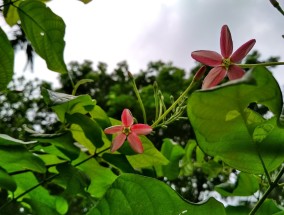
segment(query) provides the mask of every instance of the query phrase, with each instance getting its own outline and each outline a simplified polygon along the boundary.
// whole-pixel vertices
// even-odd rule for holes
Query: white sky
[[[82,62],[86,59],[93,61],[95,67],[98,61],[107,63],[111,72],[117,63],[123,60],[127,61],[133,73],[137,73],[141,69],[145,69],[148,63],[155,60],[172,61],[175,65],[183,68],[188,71],[194,66],[195,62],[190,56],[190,52],[201,49],[212,50],[219,52],[219,38],[222,25],[227,24],[231,31],[234,43],[234,50],[250,39],[255,38],[257,42],[254,48],[262,54],[262,60],[272,56],[280,56],[284,61],[284,40],[281,35],[284,34],[284,17],[270,4],[269,0],[264,1],[256,0],[158,0],[94,0],[86,5],[77,0],[53,0],[48,4],[55,13],[62,17],[66,24],[66,36],[65,60],[67,64],[73,60]],[[54,81],[57,74],[48,72],[44,62],[38,57],[35,63],[35,72],[32,76],[39,76],[49,80]],[[284,84],[284,66],[279,66],[274,73],[282,87]],[[25,58],[24,53],[17,53],[17,59]],[[21,70],[21,64],[19,59],[16,70]]]

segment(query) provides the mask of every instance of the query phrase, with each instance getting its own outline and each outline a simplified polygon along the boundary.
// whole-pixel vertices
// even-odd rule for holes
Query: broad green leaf
[[[157,175],[166,177],[170,180],[174,180],[175,179],[179,176],[180,170],[179,164],[181,159],[185,153],[184,149],[179,145],[178,145],[171,140],[169,139],[164,139],[163,142],[162,149],[161,147],[161,152],[169,161],[170,162],[166,165],[158,166],[156,167]]]
[[[89,177],[91,181],[91,183],[87,189],[87,190],[93,197],[97,198],[101,198],[105,193],[109,187],[115,180],[117,177],[111,170],[110,168],[103,167],[95,160],[97,159],[89,159],[88,158],[86,154],[82,153],[81,154],[79,160],[78,158],[78,163],[84,160],[88,159],[86,162],[83,163],[77,167],[79,169],[86,173]]]
[[[7,170],[8,172],[25,169],[29,169],[34,170],[34,171],[43,173],[45,170],[44,162],[39,158],[35,155],[27,150],[24,144],[35,143],[33,142],[24,142],[20,140],[15,139],[6,135],[1,135],[0,138],[0,155],[1,153],[0,166],[1,166]]]
[[[144,136],[140,136],[140,138],[143,144],[144,150],[143,154],[127,155],[127,158],[130,163],[134,169],[139,168],[143,168],[150,167],[158,165],[167,165],[169,161],[168,160],[162,153],[158,151],[150,140]],[[123,144],[128,144],[127,142]]]
[[[78,169],[67,163],[65,163],[57,165],[56,169],[58,170],[59,174],[59,176],[54,179],[54,183],[55,182],[59,184],[65,188],[63,195],[69,196],[73,196],[77,194],[86,195],[87,195],[85,189],[89,186],[91,182],[90,179],[85,173]]]
[[[59,93],[42,88],[42,95],[45,101],[56,113],[60,121],[64,123],[65,121],[65,113],[69,113],[70,114],[78,112],[78,113],[85,114],[91,111],[95,107],[96,103],[96,101],[92,99],[89,95],[86,95],[74,96],[62,93]]]
[[[33,213],[33,214],[48,215],[57,215],[64,214],[67,212],[68,208],[68,204],[66,200],[59,196],[52,195],[42,186],[38,186],[37,188],[32,190],[19,199],[27,203],[31,206]],[[14,195],[16,197],[22,194],[22,193],[39,184],[39,183],[33,174],[34,173],[26,172],[28,173],[14,175],[13,177],[17,183],[18,187]],[[58,204],[60,204],[60,207],[58,207]]]
[[[9,0],[4,0],[4,2],[6,5],[4,7],[4,11],[3,11],[6,22],[12,27],[13,25],[17,24],[17,23],[19,20],[19,16],[17,10],[17,8],[22,1],[16,1],[12,3],[16,6],[14,6],[9,4]]]
[[[258,180],[256,177],[256,176],[242,172],[238,175],[237,183],[225,183],[215,186],[215,190],[221,194],[223,196],[250,196],[252,195],[259,189]]]
[[[224,210],[226,210],[226,214],[229,215],[248,215],[250,211],[250,208],[245,206],[229,206]]]
[[[97,105],[93,108],[93,110],[89,112],[93,120],[94,119],[102,128],[103,129],[104,129],[108,127],[112,126],[111,122],[107,115],[103,109]]]
[[[103,140],[102,139],[102,131],[98,124],[87,116],[79,113],[76,113],[72,114],[66,114],[66,119],[68,123],[73,124],[79,125],[81,127],[84,134],[86,138],[88,138],[96,148],[99,148],[103,146],[104,144]],[[73,132],[72,129],[71,132]]]
[[[21,26],[25,32],[26,36],[30,41],[37,54],[43,58],[46,62],[47,66],[50,70],[62,73],[66,73],[67,71],[66,65],[64,61],[63,55],[65,44],[64,38],[65,32],[65,24],[62,18],[53,13],[45,4],[39,1],[24,1],[19,4],[18,11],[21,23]]]
[[[145,215],[167,215],[192,214],[197,215],[212,214],[225,215],[225,209],[221,203],[212,198],[205,202],[197,204],[188,202],[181,198],[177,193],[164,183],[158,180],[151,178],[133,174],[123,174],[117,178],[117,179],[111,186],[103,198],[98,203],[87,215]]]
[[[262,158],[268,171],[274,170],[283,162],[284,158],[282,155],[284,152],[284,130],[278,126],[283,103],[280,89],[276,81],[270,72],[265,67],[257,67],[249,72],[241,79],[237,81],[231,82],[209,90],[203,90],[194,92],[188,99],[188,115],[195,132],[199,146],[206,153],[212,156],[217,156],[231,166],[242,171],[261,175],[264,171],[259,155]],[[267,120],[257,113],[247,107],[253,102],[264,105],[269,108],[274,115],[273,119]]]
[[[0,167],[0,188],[9,190],[13,192],[15,191],[17,187],[16,183],[12,177],[12,176],[9,175],[6,171],[7,170],[5,170]]]
[[[32,135],[32,137],[42,143],[50,143],[55,146],[65,155],[72,160],[76,159],[79,155],[80,149],[74,145],[74,141],[70,132],[65,132],[67,133],[57,134],[38,134]]]
[[[0,42],[1,46],[0,53],[0,60],[1,64],[0,71],[0,91],[5,90],[8,84],[12,79],[14,66],[14,52],[13,48],[4,31],[0,27]]]

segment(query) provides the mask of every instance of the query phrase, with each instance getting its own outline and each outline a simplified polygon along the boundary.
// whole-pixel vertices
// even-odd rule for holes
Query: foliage
[[[3,67],[0,71],[1,108],[0,161],[0,214],[173,214],[265,214],[282,214],[281,193],[275,191],[282,186],[281,179],[284,172],[283,163],[283,97],[278,85],[271,72],[262,66],[277,65],[277,62],[260,63],[257,51],[247,57],[247,63],[258,63],[241,79],[224,83],[217,87],[206,90],[199,90],[204,69],[195,68],[188,78],[184,70],[176,67],[170,63],[156,62],[149,63],[148,68],[136,75],[129,73],[127,62],[121,62],[111,75],[107,71],[107,65],[101,62],[94,71],[91,62],[86,61],[82,64],[73,61],[67,68],[63,59],[65,26],[64,21],[47,7],[44,1],[35,1],[27,0],[11,1],[5,0],[3,14],[7,23],[12,26],[19,25],[22,32],[22,39],[12,41],[12,46],[2,29],[0,35],[1,50],[0,57]],[[12,81],[14,52],[12,48],[18,42],[24,42],[46,61],[47,67],[61,74],[62,88],[57,91],[52,90],[48,83],[26,82],[22,79]],[[110,148],[114,137],[105,133],[105,129],[113,125],[121,124],[120,115],[125,108],[131,109],[136,121],[151,125],[154,132],[147,136],[140,136],[145,151],[140,154],[135,153],[126,141],[118,151],[110,153]],[[236,197],[238,204],[234,206],[224,206],[220,201],[225,201],[225,197]],[[259,194],[255,201],[243,200],[239,197],[251,197]],[[218,199],[211,197],[214,189],[221,195]],[[126,136],[132,130],[123,131]],[[277,61],[277,57],[270,60]]]

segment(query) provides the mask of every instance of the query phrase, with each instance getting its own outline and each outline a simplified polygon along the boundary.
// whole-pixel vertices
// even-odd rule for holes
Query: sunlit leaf
[[[177,193],[164,183],[155,179],[133,174],[123,174],[117,178],[117,179],[110,187],[105,195],[93,209],[91,209],[88,215],[146,215],[168,215],[191,214],[197,215],[212,214],[225,215],[225,210],[222,204],[212,198],[205,202],[197,204],[188,202],[181,198]]]
[[[223,196],[249,196],[254,194],[259,188],[258,180],[257,180],[256,176],[249,174],[248,174],[241,172],[238,176],[237,182],[235,183],[229,183],[229,182],[221,184],[215,186],[215,190],[221,194]]]
[[[88,161],[83,163],[77,167],[79,169],[83,171],[87,174],[91,181],[91,183],[88,187],[87,189],[88,191],[93,197],[100,198],[103,196],[109,187],[115,180],[117,177],[111,170],[110,168],[101,166],[96,160],[97,159],[89,159]],[[81,153],[79,161],[80,163],[80,161],[88,159],[87,155],[83,153]]]
[[[217,156],[231,166],[242,171],[258,174],[264,172],[260,157],[262,158],[268,171],[274,170],[283,162],[284,144],[284,132],[283,128],[279,127],[279,119],[282,109],[283,102],[280,88],[271,73],[265,67],[257,67],[246,74],[243,79],[237,81],[222,85],[213,89],[197,91],[192,94],[188,100],[188,115],[195,132],[197,139],[199,145],[204,152],[212,156]],[[268,120],[247,107],[254,102],[266,106],[275,116]]]
[[[0,53],[0,60],[1,64],[0,71],[0,91],[5,90],[8,84],[12,79],[14,66],[14,52],[13,48],[10,43],[10,42],[7,37],[7,36],[4,31],[0,27],[0,42],[1,46]]]
[[[144,136],[140,136],[140,138],[142,141],[144,149],[144,151],[142,154],[128,155],[127,156],[128,161],[129,161],[133,168],[144,168],[159,165],[164,165],[168,164],[169,161],[168,160],[162,153],[158,151],[150,140]],[[124,143],[127,144],[129,143]]]
[[[266,199],[262,205],[261,206],[256,213],[256,215],[266,215],[270,214],[275,215],[283,215],[284,213],[284,208],[277,205],[275,201],[271,199]]]
[[[180,164],[181,166],[181,174],[185,176],[188,176],[193,174],[194,166],[193,168],[192,156],[193,152],[197,145],[195,140],[189,140],[185,148],[185,153],[182,159]]]
[[[63,55],[65,44],[64,38],[65,32],[65,24],[62,18],[53,13],[45,4],[39,1],[24,1],[19,4],[18,11],[21,23],[21,26],[36,52],[40,56],[46,61],[47,66],[50,70],[62,73],[66,73],[67,69],[64,60]]]
[[[30,169],[41,173],[45,172],[45,168],[44,163],[42,160],[32,153],[28,151],[24,144],[22,143],[35,143],[33,142],[24,142],[20,140],[15,139],[6,135],[1,135],[0,140],[0,151],[1,157],[0,162],[0,166],[4,167],[8,172],[24,169]]]

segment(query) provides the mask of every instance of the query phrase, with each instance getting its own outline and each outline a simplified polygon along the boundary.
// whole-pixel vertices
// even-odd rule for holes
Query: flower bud
[[[276,1],[278,0],[270,0],[271,4],[275,7],[276,7],[280,4]]]
[[[194,81],[198,81],[202,79],[206,71],[206,66],[202,66],[196,73],[193,79]]]

